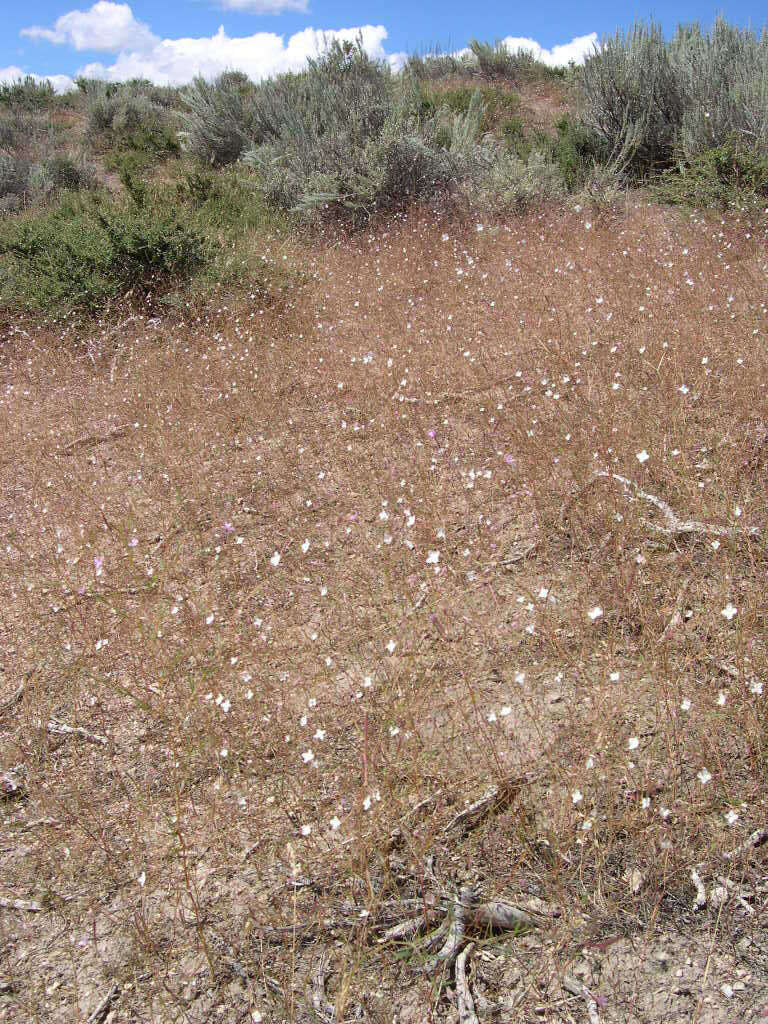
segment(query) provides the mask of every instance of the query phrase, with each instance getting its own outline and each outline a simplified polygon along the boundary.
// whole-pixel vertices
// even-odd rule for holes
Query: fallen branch
[[[112,1004],[120,993],[120,985],[114,984],[109,990],[95,1009],[87,1019],[87,1024],[102,1024],[106,1018]]]
[[[329,1021],[335,1021],[335,1007],[326,1001],[325,986],[325,981],[328,974],[328,966],[329,956],[327,952],[321,951],[317,964],[312,974],[311,989],[312,987],[311,999],[313,1008],[318,1015]]]
[[[459,828],[475,828],[490,814],[506,806],[514,799],[522,785],[527,784],[533,781],[533,777],[527,774],[511,776],[490,790],[482,797],[460,812],[444,827],[443,832],[449,832]]]
[[[74,453],[78,448],[91,447],[108,442],[127,433],[131,428],[131,424],[123,424],[113,428],[103,435],[97,434],[84,435],[74,440],[65,446],[62,450],[62,454],[69,455]]]
[[[753,537],[761,537],[761,531],[757,528],[739,529],[732,527],[721,527],[695,520],[681,520],[667,502],[650,493],[643,490],[633,481],[621,475],[607,471],[600,471],[594,476],[618,482],[624,487],[625,491],[656,508],[662,515],[667,525],[663,526],[646,520],[648,526],[655,530],[673,538],[688,535],[706,535],[734,539],[746,536]]]
[[[464,887],[459,892],[458,899],[454,905],[453,918],[448,928],[448,933],[444,944],[434,957],[430,958],[422,967],[423,973],[432,973],[439,965],[449,970],[461,950],[465,938],[467,914],[472,909],[477,897],[472,887]]]
[[[474,943],[469,943],[457,958],[455,976],[459,1024],[479,1024],[474,1005],[466,973],[467,960],[474,949]]]
[[[47,723],[46,728],[48,735],[66,737],[73,736],[88,742],[103,746],[108,745],[108,739],[103,735],[92,733],[81,727],[73,727],[52,719]]]
[[[11,899],[0,896],[0,908],[5,909],[11,909],[24,912],[30,912],[34,913],[41,912],[45,909],[39,902],[19,899]]]
[[[22,700],[25,690],[25,684],[22,682],[10,698],[5,701],[0,707],[0,715],[3,715],[11,709]]]
[[[732,860],[749,851],[765,843],[768,839],[768,828],[755,830],[742,844],[741,844],[733,850],[723,854],[724,859],[728,860]]]

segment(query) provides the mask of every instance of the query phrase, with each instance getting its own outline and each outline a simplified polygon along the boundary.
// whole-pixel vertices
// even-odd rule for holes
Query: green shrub
[[[559,168],[540,150],[534,148],[524,160],[513,153],[503,151],[496,153],[483,174],[464,185],[467,197],[471,205],[495,214],[519,213],[542,201],[558,198],[564,194],[565,186]]]
[[[237,161],[245,148],[259,136],[253,105],[255,87],[245,75],[237,72],[225,72],[210,83],[199,76],[182,95],[184,110],[182,117],[184,147],[200,160],[213,165],[223,166]]]
[[[682,167],[669,169],[663,173],[654,185],[654,194],[662,201],[694,207],[712,207],[724,210],[730,207],[742,207],[758,203],[763,204],[768,196],[768,157],[761,157],[742,152],[730,145],[713,148],[695,157]]]
[[[91,176],[68,157],[57,156],[39,161],[32,161],[9,154],[0,154],[0,210],[7,212],[14,212],[27,202],[37,201],[53,193],[70,190],[74,191],[91,186],[92,181]]]
[[[686,96],[686,102],[678,134],[678,150],[686,160],[733,141],[743,150],[750,149],[759,153],[768,153],[768,32],[756,37],[754,32],[729,25],[725,19],[717,18],[711,34],[704,34],[698,24],[680,27],[670,44],[670,59]]]
[[[50,106],[56,97],[53,88],[49,80],[38,81],[31,76],[27,76],[22,79],[9,83],[0,83],[0,105],[29,110],[37,110]]]
[[[439,50],[435,50],[423,56],[419,55],[410,55],[403,70],[405,74],[419,81],[439,79],[457,76],[470,76],[476,73],[475,61],[471,54],[463,54],[459,56],[448,54],[442,54]]]
[[[126,87],[115,89],[100,86],[89,91],[86,137],[92,146],[117,152],[134,151],[145,155],[145,164],[150,165],[179,152],[179,146],[172,119],[167,110],[139,91],[133,91]]]
[[[440,107],[444,106],[454,113],[465,115],[469,109],[475,92],[479,91],[483,112],[480,128],[482,134],[493,133],[501,137],[511,137],[521,131],[522,123],[519,117],[520,99],[516,93],[497,85],[469,86],[457,86],[446,89],[438,89],[431,85],[422,85],[421,115],[426,119],[434,117]]]
[[[188,276],[211,256],[203,235],[177,214],[171,204],[157,200],[129,198],[116,201],[103,197],[65,198],[53,207],[17,218],[8,218],[0,227],[0,284],[4,301],[46,311],[78,307],[95,310],[107,299],[137,288],[159,288],[171,281]]]
[[[494,45],[473,39],[470,43],[470,50],[475,62],[476,73],[490,81],[505,80],[515,84],[532,81],[545,80],[559,80],[564,78],[566,73],[564,68],[553,68],[538,60],[530,50],[522,49],[511,52],[503,42],[498,42]]]
[[[601,137],[583,123],[571,117],[563,116],[556,123],[556,136],[550,140],[549,145],[542,147],[559,169],[564,183],[568,191],[576,191],[583,186],[594,168],[609,161],[610,153]]]

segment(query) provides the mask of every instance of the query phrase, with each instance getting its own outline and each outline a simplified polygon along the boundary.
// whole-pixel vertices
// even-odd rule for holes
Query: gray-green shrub
[[[185,148],[204,162],[219,166],[234,163],[245,149],[259,134],[254,108],[255,86],[243,74],[236,72],[225,72],[210,82],[198,76],[182,95],[183,114],[182,118],[183,128],[182,137]]]
[[[169,110],[146,95],[141,88],[122,87],[115,89],[104,83],[99,83],[87,92],[88,99],[86,137],[91,145],[95,148],[125,150],[141,150],[157,160],[179,150],[173,117]]]
[[[397,207],[415,197],[454,187],[457,182],[486,173],[495,155],[495,146],[480,139],[484,109],[480,93],[474,94],[465,112],[454,112],[444,103],[424,112],[422,88],[412,76],[394,77],[387,66],[368,57],[360,45],[335,43],[323,57],[312,61],[304,74],[285,76],[259,86],[253,100],[258,141],[242,157],[246,163],[257,170],[262,189],[273,204],[306,214],[329,210],[347,215],[359,223],[375,212]]]
[[[600,48],[587,59],[579,75],[584,121],[611,150],[613,166],[622,166],[635,176],[681,164],[707,151],[726,144],[758,153],[768,152],[768,35],[735,28],[720,17],[708,35],[697,24],[680,27],[671,42],[665,41],[659,25],[638,23],[627,33],[603,39]]]

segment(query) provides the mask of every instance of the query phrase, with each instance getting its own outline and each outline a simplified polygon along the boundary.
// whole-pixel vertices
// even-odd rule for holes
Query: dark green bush
[[[470,50],[475,62],[476,73],[490,81],[505,80],[515,84],[526,82],[544,80],[559,80],[564,78],[566,73],[564,68],[553,68],[538,60],[530,50],[523,49],[511,52],[502,41],[493,45],[473,39],[470,43]]]
[[[170,203],[144,195],[114,201],[104,196],[88,198],[65,198],[53,207],[17,218],[8,218],[0,226],[0,286],[4,302],[47,311],[78,306],[94,311],[106,300],[136,288],[157,289],[188,275],[210,258],[209,247],[199,230],[179,216]]]
[[[370,59],[360,45],[335,43],[322,58],[310,61],[307,71],[299,75],[287,75],[260,85],[254,95],[253,109],[257,135],[256,144],[242,156],[245,162],[256,170],[264,195],[276,206],[314,215],[327,210],[361,223],[376,211],[398,207],[413,197],[439,191],[488,167],[493,153],[479,142],[484,108],[479,93],[471,98],[465,113],[455,113],[444,103],[425,110],[421,85],[413,76],[393,77],[387,65]]]
[[[757,203],[763,204],[768,196],[768,157],[761,157],[739,151],[733,144],[710,149],[682,166],[666,170],[656,182],[653,189],[655,195],[662,201],[694,207],[711,207],[724,210],[730,207],[742,207]]]
[[[552,140],[549,155],[560,171],[567,189],[572,192],[582,187],[593,168],[608,161],[610,154],[604,141],[592,130],[581,122],[564,115],[555,124],[557,136]]]
[[[603,39],[599,50],[586,60],[580,75],[584,119],[587,126],[600,137],[616,162],[638,176],[669,165],[673,157],[677,132],[685,106],[684,92],[671,64],[668,49],[660,25],[652,22],[648,25],[637,22],[628,34],[617,32],[615,36]]]
[[[93,186],[94,180],[93,173],[69,157],[61,155],[56,155],[44,161],[43,166],[52,183],[54,189],[61,190],[77,191]]]

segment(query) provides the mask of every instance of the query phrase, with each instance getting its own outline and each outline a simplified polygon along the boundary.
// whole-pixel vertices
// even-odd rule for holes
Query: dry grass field
[[[768,1016],[768,561],[768,256],[765,223],[657,208],[634,194],[609,212],[564,205],[493,224],[417,209],[350,239],[259,238],[265,265],[293,284],[270,301],[245,291],[185,315],[127,313],[78,333],[72,323],[5,322],[0,367],[0,650],[2,782],[0,1020],[64,1024],[300,1022],[760,1022]]]

